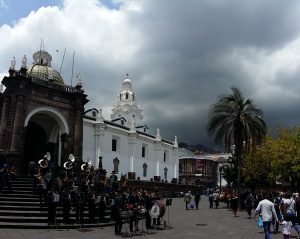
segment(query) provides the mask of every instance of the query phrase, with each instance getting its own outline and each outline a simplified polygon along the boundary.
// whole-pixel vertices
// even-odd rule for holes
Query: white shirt
[[[283,205],[284,203],[286,207],[286,211],[291,210],[293,210],[295,213],[295,200],[292,198],[288,199],[283,199]]]
[[[262,219],[264,222],[268,221],[272,221],[273,216],[275,220],[278,221],[278,219],[275,211],[274,204],[270,201],[266,199],[265,199],[261,201],[260,201],[256,209],[255,214],[261,213]]]

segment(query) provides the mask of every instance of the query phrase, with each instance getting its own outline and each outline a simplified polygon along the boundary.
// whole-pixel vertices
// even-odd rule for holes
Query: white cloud
[[[180,132],[175,132],[167,137],[172,138],[175,134],[184,141],[206,144],[206,134],[203,130],[207,120],[206,115],[210,104],[214,103],[219,95],[230,92],[230,87],[234,85],[240,88],[243,93],[262,105],[267,106],[279,114],[278,101],[286,106],[295,104],[300,97],[300,84],[298,79],[300,74],[300,40],[297,25],[300,20],[299,1],[283,2],[279,0],[262,1],[258,0],[251,1],[251,12],[248,3],[232,0],[225,4],[219,1],[203,0],[205,1],[191,0],[188,5],[183,1],[129,0],[113,0],[111,9],[97,0],[64,0],[62,7],[43,7],[18,20],[13,26],[5,25],[0,26],[0,77],[7,73],[12,57],[15,56],[19,68],[24,53],[28,56],[28,63],[31,63],[31,55],[40,48],[40,38],[45,38],[45,48],[53,57],[53,67],[59,70],[64,49],[67,48],[62,74],[66,84],[70,84],[72,57],[73,51],[76,51],[74,75],[80,71],[85,91],[90,101],[87,107],[103,107],[104,116],[109,118],[111,108],[115,101],[126,73],[130,74],[138,98],[138,102],[145,110],[145,123],[152,128],[161,128],[162,120],[175,123],[168,128],[185,128]],[[5,0],[0,0],[0,7],[5,6]],[[286,110],[295,111],[294,107],[286,107]],[[282,117],[275,120],[281,121],[288,120]],[[268,12],[264,10],[268,5]]]

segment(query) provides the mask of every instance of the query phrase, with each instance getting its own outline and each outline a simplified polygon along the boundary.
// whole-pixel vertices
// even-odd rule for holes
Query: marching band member
[[[51,224],[55,224],[56,220],[56,210],[59,203],[59,201],[60,195],[58,191],[58,187],[54,185],[51,186],[51,191],[49,191],[47,195],[48,197],[48,221],[49,225]]]
[[[70,216],[71,200],[71,196],[68,188],[64,188],[61,194],[61,201],[63,209],[63,220],[66,225],[67,223],[68,225]]]
[[[122,219],[120,215],[120,211],[124,208],[125,204],[124,203],[124,199],[122,196],[122,192],[118,190],[114,198],[112,208],[112,214],[115,221],[115,235],[120,235],[122,228]]]

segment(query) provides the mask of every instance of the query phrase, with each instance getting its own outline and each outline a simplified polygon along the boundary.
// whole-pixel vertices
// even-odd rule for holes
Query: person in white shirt
[[[269,199],[268,193],[267,195],[266,192],[263,196],[264,199],[260,201],[255,211],[253,218],[255,218],[256,215],[259,214],[262,216],[263,226],[264,227],[265,239],[271,239],[270,231],[270,227],[272,222],[273,217],[277,223],[278,219],[275,210],[274,205]]]
[[[296,238],[300,239],[300,228],[298,224],[296,224],[296,219],[297,221],[296,214],[296,203],[294,199],[290,193],[287,193],[285,197],[286,198],[282,200],[283,208],[284,219],[285,221],[287,216],[290,220],[294,228],[297,232],[298,233],[298,237]]]

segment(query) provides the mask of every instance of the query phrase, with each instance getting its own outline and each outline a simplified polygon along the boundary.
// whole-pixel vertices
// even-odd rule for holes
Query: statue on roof
[[[15,70],[16,62],[15,57],[13,57],[13,59],[11,61],[11,65],[10,69]]]
[[[27,59],[26,55],[24,55],[22,61],[22,68],[26,68],[27,66]]]
[[[78,73],[76,77],[77,81],[76,85],[78,86],[82,86],[82,83],[80,73]]]

